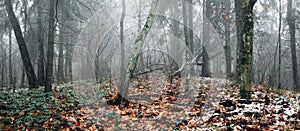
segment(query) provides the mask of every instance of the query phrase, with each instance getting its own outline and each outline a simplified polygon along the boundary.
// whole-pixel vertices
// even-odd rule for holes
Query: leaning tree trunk
[[[46,86],[44,90],[44,92],[50,92],[52,88],[53,72],[53,64],[54,46],[54,14],[54,8],[55,0],[50,0],[49,20],[48,38],[48,44],[47,59],[46,76]]]
[[[241,82],[240,88],[240,92],[241,98],[248,99],[252,98],[251,97],[251,82],[252,62],[253,42],[253,30],[254,26],[253,17],[253,8],[257,0],[244,0],[243,3],[242,8],[244,27],[242,34],[242,43],[240,46],[239,53],[240,67],[241,68],[237,70],[240,71],[239,76],[238,76]]]
[[[292,0],[288,0],[288,5],[287,18],[289,29],[291,49],[292,61],[293,78],[294,82],[294,89],[296,90],[300,90],[299,87],[300,89],[299,81],[297,63],[296,49],[295,32],[295,28],[296,16],[294,15],[294,11],[295,11],[292,7]]]
[[[150,13],[149,14],[142,30],[138,35],[136,39],[135,38],[133,54],[131,55],[128,67],[126,70],[124,85],[120,86],[122,87],[119,91],[119,92],[123,98],[127,98],[128,94],[128,88],[130,81],[132,78],[136,67],[139,54],[141,50],[143,44],[152,26],[157,8],[157,6],[158,0],[153,0],[152,4],[151,5]],[[120,103],[120,104],[126,101],[126,99],[122,99]]]
[[[29,55],[25,41],[23,36],[22,33],[18,20],[15,15],[13,11],[12,5],[10,0],[5,0],[6,10],[8,14],[9,19],[14,30],[15,34],[17,40],[21,55],[24,67],[25,67],[26,74],[28,79],[28,83],[30,87],[30,89],[39,87],[38,86],[38,83],[36,77]]]

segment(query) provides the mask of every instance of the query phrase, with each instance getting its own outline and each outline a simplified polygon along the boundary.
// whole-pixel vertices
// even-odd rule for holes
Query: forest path
[[[211,78],[190,78],[190,91],[187,95],[182,93],[176,94],[175,85],[167,82],[164,83],[162,79],[157,84],[164,88],[159,92],[151,93],[158,99],[149,99],[153,101],[137,101],[130,103],[127,107],[107,105],[106,99],[93,96],[100,85],[96,86],[85,86],[85,91],[78,91],[95,100],[94,103],[87,104],[84,108],[90,117],[94,119],[100,127],[106,130],[114,130],[118,129],[127,130],[166,130],[170,129],[181,130],[206,130],[215,129],[255,130],[296,129],[300,129],[300,93],[286,90],[279,90],[270,88],[265,85],[252,85],[252,100],[239,99],[239,85],[231,82],[225,79]],[[133,90],[128,90],[132,93],[143,90],[150,91],[144,87],[133,85],[132,86]],[[149,93],[146,92],[144,97],[149,97]],[[105,85],[109,83],[101,83]]]
[[[176,82],[172,84],[165,81],[165,79],[156,79],[155,82],[142,79],[142,80],[133,81],[129,90],[129,100],[134,102],[129,105],[129,107],[123,108],[119,106],[106,105],[106,99],[100,96],[108,95],[101,89],[109,90],[113,92],[116,89],[111,89],[112,84],[106,81],[96,86],[92,86],[88,83],[81,83],[81,87],[75,90],[81,95],[81,101],[84,101],[84,108],[93,119],[106,130],[121,128],[119,129],[140,129],[153,130],[177,128],[186,121],[193,120],[194,122],[193,126],[198,126],[208,120],[213,114],[222,96],[222,90],[229,82],[227,79],[211,78],[194,77],[190,79],[190,88],[189,93],[176,93],[176,91],[180,92],[180,90],[185,88],[184,80],[181,81],[181,87],[176,87]],[[180,88],[179,90],[174,89],[176,88]],[[154,87],[160,87],[158,88],[152,88]]]

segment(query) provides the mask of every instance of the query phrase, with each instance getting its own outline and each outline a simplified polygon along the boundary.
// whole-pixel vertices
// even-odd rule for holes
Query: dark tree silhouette
[[[28,79],[28,83],[30,87],[30,89],[39,87],[38,86],[38,84],[35,73],[34,72],[27,48],[24,38],[22,34],[22,33],[18,20],[15,15],[13,10],[12,5],[10,0],[5,0],[6,10],[7,11],[10,22],[14,30],[15,35],[17,40],[18,46],[20,50],[21,55],[23,63],[26,73]]]

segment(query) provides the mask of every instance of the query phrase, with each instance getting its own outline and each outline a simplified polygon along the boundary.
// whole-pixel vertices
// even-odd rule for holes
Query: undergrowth
[[[26,90],[15,93],[0,92],[0,129],[5,130],[34,130],[59,130],[68,128],[73,129],[82,129],[94,126],[92,121],[87,119],[82,116],[86,115],[81,111],[81,107],[72,87],[64,87],[59,90],[61,91],[52,90],[52,92],[47,93],[43,93],[43,89]],[[84,123],[80,120],[84,119]]]

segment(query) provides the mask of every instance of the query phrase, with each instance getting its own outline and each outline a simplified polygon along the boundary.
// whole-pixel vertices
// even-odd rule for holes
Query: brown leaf
[[[229,20],[229,16],[227,15],[223,17],[227,20],[228,18]]]
[[[57,92],[56,93],[55,89],[52,89],[51,91],[55,97],[56,98],[60,97],[59,96]]]
[[[122,110],[121,113],[121,115],[126,115],[128,113],[126,111]]]
[[[263,7],[265,11],[268,11],[268,7],[266,6]]]

